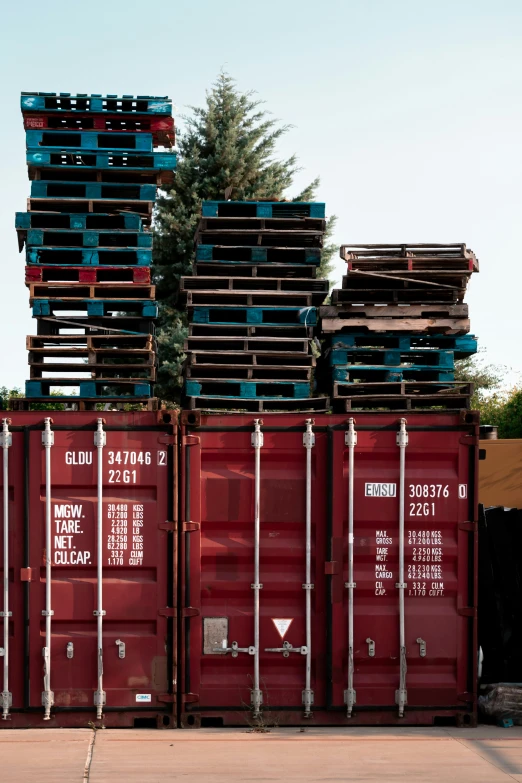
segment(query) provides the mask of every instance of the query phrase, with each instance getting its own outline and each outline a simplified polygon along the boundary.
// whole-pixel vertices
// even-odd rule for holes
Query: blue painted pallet
[[[41,212],[17,212],[15,218],[15,229],[20,230],[39,229],[100,230],[108,230],[143,231],[143,223],[140,215],[133,213],[123,213],[119,215],[114,215],[102,213],[84,213],[86,214]]]
[[[218,397],[257,398],[275,399],[280,398],[301,399],[310,397],[311,387],[309,382],[269,381],[217,380],[198,380],[186,379],[185,384],[185,395],[190,396]]]
[[[156,318],[158,314],[158,307],[156,302],[148,300],[116,300],[112,299],[98,300],[83,299],[74,301],[59,298],[47,299],[32,299],[32,313],[33,317],[53,315],[60,311],[67,310],[81,310],[86,312],[87,316],[100,317],[108,316],[112,313],[123,314],[138,318]]]
[[[138,383],[134,382],[126,383],[120,379],[114,379],[111,383],[111,379],[97,380],[84,380],[61,378],[60,379],[30,380],[25,382],[25,389],[26,397],[33,398],[47,398],[51,401],[57,403],[67,400],[74,401],[83,398],[92,398],[99,397],[101,402],[105,396],[115,397],[114,393],[110,395],[103,395],[103,387],[117,387],[124,392],[119,391],[118,396],[122,397],[124,401],[132,401],[132,398],[151,398],[153,389],[149,383]],[[50,394],[51,387],[71,386],[79,387],[79,395],[59,397]],[[128,388],[130,395],[126,396]]]
[[[302,217],[325,218],[325,204],[318,202],[272,202],[240,201],[202,201],[202,217],[241,217],[282,218]]]
[[[191,322],[198,324],[257,324],[287,326],[294,326],[299,323],[308,326],[314,326],[317,322],[317,312],[315,307],[280,307],[218,306],[212,307],[194,306],[190,309],[192,313]]]
[[[26,130],[26,148],[57,148],[61,150],[67,149],[78,150],[125,150],[152,153],[153,149],[153,137],[151,133],[121,133],[93,131],[65,131],[57,130]]]
[[[453,371],[437,369],[423,366],[417,367],[391,367],[352,365],[348,367],[333,366],[331,376],[334,381],[346,383],[375,382],[397,382],[406,381],[453,382],[455,378]]]
[[[26,264],[59,265],[100,265],[115,266],[119,265],[126,266],[150,266],[152,262],[152,249],[141,249],[114,247],[101,248],[55,247],[29,247],[26,251]]]
[[[288,263],[292,264],[307,263],[319,265],[321,261],[321,248],[307,248],[279,247],[275,249],[269,247],[227,246],[206,245],[201,244],[196,247],[196,262],[213,262],[238,264],[279,263]],[[225,254],[225,259],[218,257]]]
[[[57,246],[76,247],[105,247],[126,249],[133,248],[152,248],[152,234],[143,232],[94,231],[89,229],[84,231],[45,229],[28,229],[26,241],[27,246],[45,246],[49,248]]]
[[[393,333],[380,334],[364,332],[358,332],[349,334],[336,334],[331,337],[330,344],[333,349],[372,348],[389,348],[403,351],[421,349],[435,349],[452,350],[456,359],[466,358],[476,353],[478,349],[477,338],[473,335],[469,335],[407,334],[401,335]]]
[[[134,153],[121,151],[86,151],[79,149],[68,149],[62,152],[50,147],[29,148],[26,153],[26,161],[29,166],[40,168],[54,168],[92,170],[105,169],[131,171],[173,171],[176,167],[176,152],[170,152]]]
[[[454,352],[435,349],[426,349],[422,350],[410,349],[402,351],[398,349],[363,348],[337,349],[330,350],[328,358],[331,366],[352,366],[358,363],[368,366],[392,366],[397,367],[406,364],[423,368],[429,367],[436,368],[454,369]]]
[[[21,92],[21,112],[32,111],[64,111],[69,112],[74,111],[100,113],[98,112],[145,114],[153,114],[172,115],[172,100],[166,96],[145,96],[88,94],[29,92]]]
[[[156,185],[147,184],[107,183],[94,182],[83,183],[79,174],[78,182],[37,180],[31,181],[31,198],[38,198],[104,200],[134,200],[155,201],[157,192]]]

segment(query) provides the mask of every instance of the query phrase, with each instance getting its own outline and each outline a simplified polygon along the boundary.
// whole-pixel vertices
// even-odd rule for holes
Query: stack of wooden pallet
[[[463,302],[469,278],[478,268],[478,262],[473,252],[463,244],[418,244],[414,245],[343,245],[340,252],[347,265],[347,274],[343,278],[342,288],[332,291],[332,304],[320,308],[320,326],[327,348],[323,366],[333,397],[334,409],[341,411],[363,409],[468,408],[472,390],[470,383],[455,382],[455,360],[473,355],[477,349],[477,339],[469,334],[468,306]]]
[[[191,408],[261,411],[280,410],[326,410],[330,401],[325,397],[312,397],[314,360],[310,345],[317,322],[317,307],[328,294],[328,281],[316,278],[316,270],[320,262],[325,228],[325,206],[321,203],[209,201],[203,203],[201,220],[196,235],[196,259],[192,276],[182,277],[180,290],[187,304],[190,323],[185,349],[187,354],[184,391],[187,403]]]
[[[152,236],[149,230],[157,187],[172,182],[177,157],[170,149],[175,141],[171,102],[168,98],[37,93],[22,93],[21,104],[27,143],[27,159],[31,189],[27,212],[15,215],[20,249],[26,248],[26,280],[38,334],[27,337],[31,378],[26,382],[26,400],[12,400],[12,407],[29,407],[33,403],[52,400],[52,390],[68,390],[59,400],[74,402],[80,409],[89,409],[101,402],[142,402],[154,408],[153,385],[156,378],[156,350],[153,325],[157,314],[154,288],[151,284]]]

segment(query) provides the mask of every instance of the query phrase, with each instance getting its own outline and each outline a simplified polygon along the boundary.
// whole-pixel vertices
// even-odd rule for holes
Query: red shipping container
[[[182,579],[180,706],[182,727],[256,724],[317,725],[476,723],[476,608],[478,415],[472,412],[358,413],[352,419],[341,415],[265,414],[256,419],[252,414],[206,415],[182,412],[182,439],[180,572]]]
[[[0,565],[3,581],[3,654],[0,658],[2,728],[34,726],[86,726],[91,722],[108,726],[175,726],[176,619],[176,547],[177,421],[175,413],[73,412],[5,412],[1,445],[3,454],[3,508]]]

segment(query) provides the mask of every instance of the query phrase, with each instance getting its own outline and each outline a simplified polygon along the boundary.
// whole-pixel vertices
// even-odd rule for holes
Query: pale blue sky
[[[163,4],[113,0],[4,3],[0,13],[2,165],[0,211],[3,247],[0,303],[1,385],[21,386],[28,376],[24,335],[35,333],[24,282],[23,255],[18,255],[13,213],[24,208],[29,191],[24,154],[25,141],[19,105],[20,90],[171,95],[177,118],[192,104],[201,104],[206,89],[223,66],[244,90],[255,89],[277,119],[295,126],[280,144],[281,157],[297,152],[302,168],[295,190],[319,174],[322,180],[319,196],[339,218],[336,242],[466,242],[479,256],[482,272],[473,278],[468,296],[472,326],[490,360],[520,370],[522,259],[520,228],[522,201],[522,3],[518,0],[389,0],[320,0],[264,0],[258,3],[235,0],[176,0]],[[337,276],[340,281],[343,266],[339,259]]]

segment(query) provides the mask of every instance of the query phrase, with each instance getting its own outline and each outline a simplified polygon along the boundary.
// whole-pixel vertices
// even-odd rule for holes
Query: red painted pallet
[[[44,112],[36,114],[23,114],[25,129],[43,130],[106,131],[140,133],[138,132],[152,133],[155,145],[170,147],[175,144],[175,134],[174,119],[170,117],[156,117],[149,115],[134,114],[130,116],[119,114],[105,114],[98,116],[91,113],[71,112]]]
[[[38,283],[58,283],[62,282],[83,284],[110,283],[123,283],[149,285],[151,280],[151,274],[150,267],[122,267],[78,266],[63,267],[59,266],[32,266],[25,267],[25,284]]]

